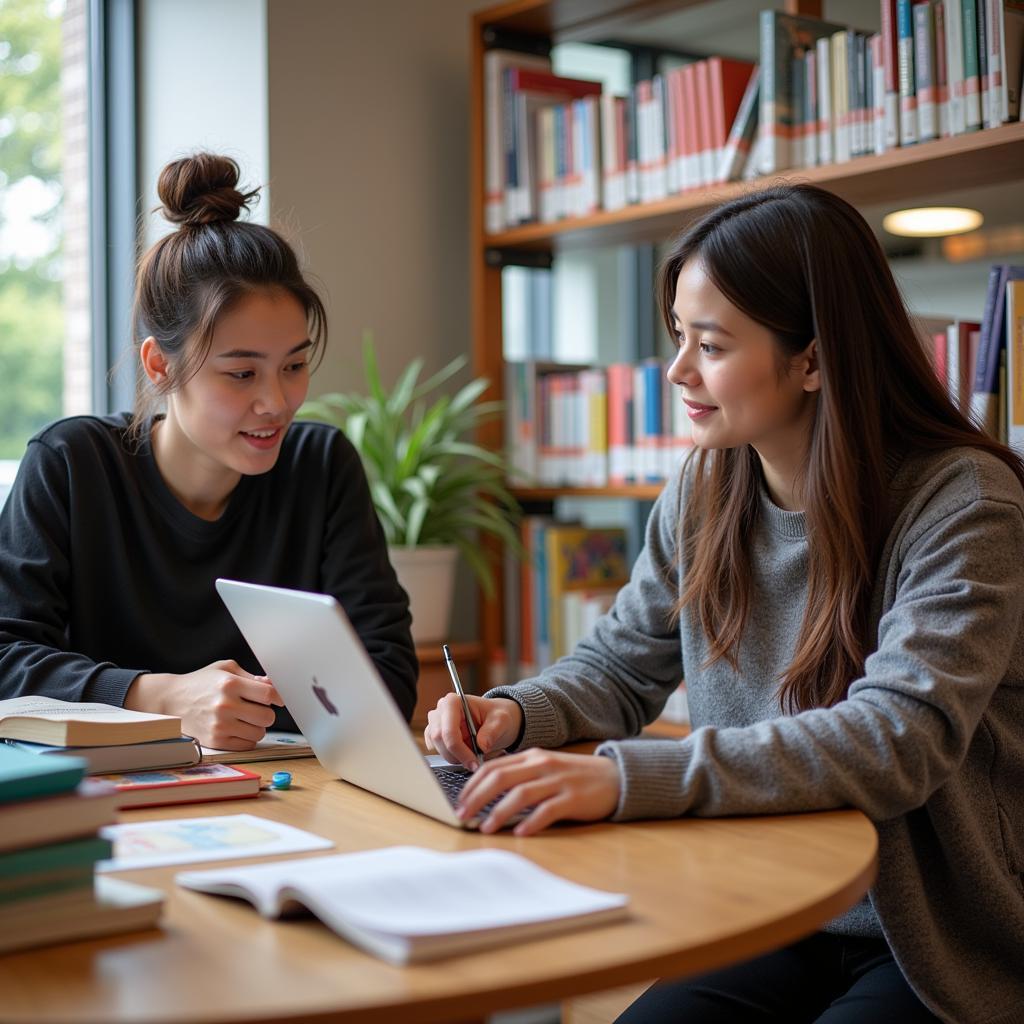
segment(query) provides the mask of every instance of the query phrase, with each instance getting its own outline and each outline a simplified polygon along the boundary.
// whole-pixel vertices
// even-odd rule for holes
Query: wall
[[[308,265],[319,278],[328,307],[330,331],[329,351],[314,381],[313,392],[359,387],[362,330],[373,330],[384,378],[391,380],[416,354],[425,357],[428,372],[469,349],[468,261],[468,164],[469,14],[482,3],[471,0],[381,0],[366,4],[349,0],[268,0],[269,138],[273,223],[301,245]]]
[[[171,160],[201,148],[230,155],[240,163],[244,185],[263,185],[269,178],[267,118],[267,23],[266,0],[138,0],[137,11],[139,184],[143,191],[144,231],[143,244],[148,246],[171,228],[161,216],[150,213],[157,204],[156,181],[162,167]],[[267,193],[251,213],[252,219],[265,224],[270,219]]]

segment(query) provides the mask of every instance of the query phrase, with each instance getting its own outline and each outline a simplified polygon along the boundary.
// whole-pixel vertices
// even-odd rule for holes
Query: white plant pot
[[[449,637],[458,549],[453,546],[389,547],[389,556],[399,581],[409,596],[412,615],[412,636],[416,644],[448,641]]]

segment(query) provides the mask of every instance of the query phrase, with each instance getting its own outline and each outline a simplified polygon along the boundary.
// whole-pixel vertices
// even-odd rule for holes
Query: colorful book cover
[[[245,768],[211,763],[175,769],[109,774],[101,777],[117,787],[119,807],[144,807],[258,796],[261,782],[260,774]]]
[[[620,528],[595,529],[576,525],[559,525],[549,526],[545,538],[547,570],[547,591],[546,613],[548,618],[552,661],[571,652],[566,647],[562,616],[564,607],[563,598],[567,592],[586,590],[606,590],[621,587],[628,578],[625,531]]]

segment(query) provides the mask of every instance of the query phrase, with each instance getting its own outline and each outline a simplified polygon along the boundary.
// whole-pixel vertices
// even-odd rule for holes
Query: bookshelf
[[[559,253],[587,247],[649,243],[668,239],[692,220],[719,203],[750,190],[752,183],[740,181],[673,195],[663,200],[551,223],[530,223],[489,235],[484,228],[484,54],[492,31],[548,36],[554,42],[590,42],[611,39],[626,26],[667,11],[699,6],[708,0],[513,0],[474,14],[471,21],[470,184],[472,361],[475,372],[493,381],[489,397],[503,398],[502,314],[501,251]],[[756,180],[756,186],[795,179],[815,183],[860,206],[901,201],[978,186],[1019,182],[1024,164],[1024,122],[1010,122],[997,127],[859,157],[848,162],[802,169]],[[660,490],[659,483],[599,488],[519,487],[514,492],[523,502],[545,502],[564,496],[654,499]],[[503,614],[500,599],[482,603],[480,626],[481,659],[485,663],[501,644]],[[787,0],[774,6],[789,13],[822,18],[821,0]],[[482,431],[481,442],[497,450],[503,446],[502,425],[496,421]],[[700,39],[689,39],[688,47],[700,52]]]

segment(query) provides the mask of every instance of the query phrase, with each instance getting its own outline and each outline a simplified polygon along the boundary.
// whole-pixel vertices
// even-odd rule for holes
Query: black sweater
[[[217,576],[333,595],[341,604],[407,720],[415,706],[417,670],[407,598],[395,576],[357,452],[340,431],[322,424],[293,423],[286,433],[277,465],[265,475],[242,477],[221,517],[213,523],[193,515],[172,495],[160,475],[147,440],[134,446],[127,436],[131,417],[124,414],[107,417],[75,417],[54,423],[31,440],[0,519],[0,698],[31,695],[122,705],[131,682],[142,672],[187,673],[221,659],[234,659],[251,673],[263,671],[213,588]],[[277,709],[277,728],[296,728],[286,709]]]

